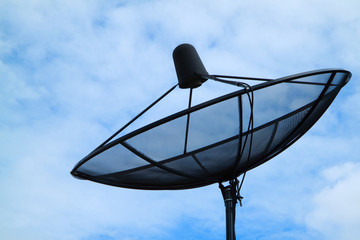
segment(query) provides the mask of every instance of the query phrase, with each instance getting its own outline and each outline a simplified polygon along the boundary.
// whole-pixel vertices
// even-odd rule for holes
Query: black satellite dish
[[[194,47],[189,44],[181,44],[174,50],[173,56],[180,88],[190,90],[188,108],[168,116],[117,138],[116,136],[176,88],[177,84],[173,87],[78,163],[70,173],[75,177],[114,186],[128,188],[154,190],[170,190],[196,188],[219,182],[226,208],[226,225],[227,239],[235,239],[234,223],[236,202],[241,201],[240,191],[246,172],[269,160],[286,149],[311,128],[327,109],[343,86],[350,80],[351,72],[340,69],[329,69],[307,72],[276,79],[253,78],[216,75],[209,75],[201,61]],[[200,87],[207,79],[237,86],[234,91],[194,106],[191,105],[193,88]],[[263,82],[252,86],[246,83],[234,81],[234,78],[249,82],[254,80]],[[236,179],[243,174],[241,183]],[[225,188],[222,182],[230,182]]]

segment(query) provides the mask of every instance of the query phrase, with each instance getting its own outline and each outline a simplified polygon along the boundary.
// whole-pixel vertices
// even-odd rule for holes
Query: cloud
[[[354,236],[360,236],[360,231],[358,227],[360,222],[360,210],[357,206],[360,199],[360,192],[357,190],[360,179],[360,163],[348,162],[344,164],[335,166],[324,170],[323,175],[328,182],[327,186],[320,190],[313,198],[314,203],[313,210],[307,215],[307,225],[312,228],[320,232],[327,239],[354,239]]]
[[[198,1],[107,1],[25,1],[3,1],[0,10],[0,190],[0,232],[4,239],[158,239],[181,238],[186,230],[191,229],[190,235],[224,239],[224,216],[223,201],[216,185],[189,191],[161,192],[136,191],[113,188],[72,178],[68,173],[78,161],[151,102],[177,82],[171,57],[172,50],[180,43],[189,42],[196,47],[208,71],[215,74],[244,75],[264,77],[275,77],[323,67],[344,67],[353,71],[354,78],[343,90],[325,115],[306,136],[284,153],[248,174],[244,187],[244,207],[239,209],[237,233],[245,239],[258,236],[265,240],[282,236],[298,240],[305,236],[327,236],[334,232],[323,224],[327,223],[337,226],[345,240],[347,231],[355,231],[352,224],[358,221],[357,203],[351,199],[358,197],[358,192],[348,190],[356,182],[359,138],[357,134],[359,117],[358,111],[359,85],[356,81],[359,71],[359,1],[293,1],[289,3],[274,1],[270,4],[264,1],[220,2]],[[337,219],[326,213],[333,203],[327,196],[345,202],[337,208],[345,213]],[[212,88],[210,83],[195,93],[194,100],[198,102],[207,99]],[[159,109],[177,111],[172,107],[184,96],[177,95],[168,100],[172,103]],[[346,206],[353,206],[353,216],[346,214]],[[148,116],[139,125],[154,120]],[[346,165],[344,159],[352,159],[353,163]],[[225,87],[216,93],[229,91]],[[342,198],[336,196],[339,192],[344,194]]]

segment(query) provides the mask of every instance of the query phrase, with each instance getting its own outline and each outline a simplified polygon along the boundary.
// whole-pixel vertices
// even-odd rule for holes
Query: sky
[[[154,0],[150,1],[42,0],[0,0],[0,238],[5,239],[103,240],[124,239],[225,239],[225,211],[222,197],[216,184],[197,189],[174,191],[145,191],[117,188],[73,178],[69,173],[75,164],[165,91],[177,83],[172,57],[172,50],[181,43],[190,43],[196,47],[209,73],[272,78],[276,78],[311,70],[327,68],[341,68],[351,71],[353,76],[324,115],[309,132],[287,150],[273,159],[248,173],[242,191],[244,207],[237,207],[236,231],[237,239],[357,239],[360,235],[360,136],[360,83],[360,2],[356,0],[319,0],[267,1],[263,0],[221,1],[176,1]]]

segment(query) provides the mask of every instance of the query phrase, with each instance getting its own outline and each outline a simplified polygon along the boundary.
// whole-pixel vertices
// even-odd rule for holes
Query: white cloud
[[[360,208],[357,206],[360,201],[360,193],[358,185],[360,181],[360,164],[358,163],[348,162],[342,165],[335,166],[325,170],[323,174],[328,183],[328,185],[322,189],[315,196],[313,200],[314,202],[313,210],[308,214],[307,221],[308,226],[320,232],[327,239],[353,239],[355,237],[360,235],[360,231],[359,227],[360,223]]]
[[[161,192],[134,191],[114,188],[74,179],[68,174],[74,164],[148,104],[177,82],[170,53],[179,43],[190,42],[196,47],[210,73],[273,77],[324,67],[345,67],[353,71],[355,77],[312,131],[285,153],[249,174],[244,189],[246,196],[238,221],[251,220],[252,226],[246,225],[249,229],[256,229],[263,238],[275,235],[270,231],[273,226],[285,236],[301,237],[305,230],[284,230],[281,225],[288,221],[303,226],[307,215],[312,220],[305,223],[325,235],[333,232],[323,224],[336,224],[342,232],[351,231],[359,216],[357,204],[353,199],[358,198],[358,192],[347,191],[357,180],[358,164],[340,166],[344,159],[358,160],[358,121],[359,85],[356,81],[359,71],[359,1],[294,1],[287,3],[283,1],[244,1],[237,3],[230,1],[153,1],[144,3],[140,1],[104,3],[100,1],[12,1],[2,1],[0,8],[0,178],[0,233],[7,239],[79,239],[102,233],[117,236],[139,239],[137,232],[151,236],[160,235],[169,237],[183,219],[193,219],[203,232],[210,232],[221,240],[224,229],[224,214],[223,203],[217,186],[189,191]],[[343,201],[340,210],[353,205],[353,215],[345,215],[336,219],[326,213],[333,203],[327,196]],[[325,174],[325,180],[316,174],[326,168],[330,168]],[[314,209],[307,206],[315,192]],[[260,219],[271,220],[279,225],[269,225]],[[181,98],[176,96],[171,101],[175,103]],[[339,193],[344,193],[343,198],[335,197]],[[238,231],[244,231],[241,224]]]

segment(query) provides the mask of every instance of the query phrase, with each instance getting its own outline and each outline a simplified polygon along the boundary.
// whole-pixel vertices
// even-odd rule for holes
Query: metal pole
[[[237,201],[237,200],[238,199],[234,198],[235,185],[231,184],[230,185],[225,187],[221,185],[220,184],[220,188],[222,192],[224,200],[226,212],[226,240],[234,240],[236,239],[235,232],[235,209]]]

